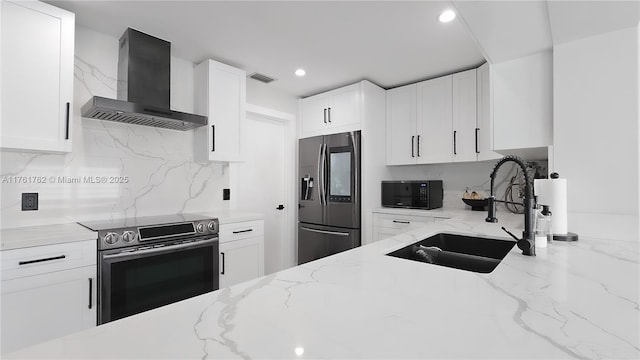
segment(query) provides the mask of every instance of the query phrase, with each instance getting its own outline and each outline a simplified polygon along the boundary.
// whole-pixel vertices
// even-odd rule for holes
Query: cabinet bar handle
[[[211,125],[212,129],[212,150],[210,151],[214,152],[215,150],[215,125]]]
[[[253,229],[247,229],[243,230],[233,231],[233,234],[235,234],[249,232],[253,231]]]
[[[225,273],[225,253],[223,252],[221,252],[222,260],[222,266],[221,275],[224,275]]]
[[[327,124],[327,110],[326,108],[322,110],[324,110],[324,123]]]
[[[68,101],[66,104],[66,132],[65,139],[68,140],[69,138],[70,117],[70,104]]]
[[[457,135],[457,131],[453,131],[453,144],[454,148],[453,151],[454,155],[457,155]]]
[[[19,265],[25,265],[29,264],[42,262],[56,260],[63,259],[67,257],[65,255],[61,255],[59,256],[47,258],[38,259],[34,260],[22,261],[19,262]]]
[[[418,157],[422,156],[420,154],[420,135],[417,135],[417,155]]]
[[[88,309],[92,309],[92,286],[93,280],[92,278],[88,278],[89,282],[89,300]]]
[[[410,221],[403,221],[397,220],[393,220],[394,223],[409,224],[410,224]]]
[[[328,122],[331,123],[331,109],[329,106],[328,111]]]
[[[411,136],[411,156],[412,158],[415,157],[414,152],[414,142],[415,136]]]
[[[479,128],[475,128],[475,150],[478,155],[480,153],[478,149],[478,133],[480,129]]]

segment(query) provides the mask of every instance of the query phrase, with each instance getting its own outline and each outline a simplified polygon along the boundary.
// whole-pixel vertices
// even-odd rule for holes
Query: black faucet
[[[524,228],[522,240],[518,238],[503,227],[501,228],[510,235],[517,241],[517,245],[522,251],[523,255],[535,256],[535,233],[534,229],[536,201],[533,195],[533,184],[528,174],[526,166],[523,160],[516,156],[510,155],[501,159],[495,166],[490,176],[491,180],[490,196],[488,199],[488,216],[485,221],[495,223],[499,220],[495,217],[496,213],[496,202],[516,204],[524,206]],[[520,166],[524,175],[525,181],[525,194],[523,204],[499,200],[496,200],[494,194],[494,181],[498,170],[505,162],[514,162]]]

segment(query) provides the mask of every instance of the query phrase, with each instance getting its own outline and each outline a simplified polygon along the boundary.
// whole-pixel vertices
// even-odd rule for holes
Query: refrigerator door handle
[[[355,139],[354,132],[349,132],[353,153],[352,151],[353,161],[353,170],[352,175],[353,183],[352,181],[353,189],[353,194],[352,192],[353,199],[359,202],[359,198],[355,196],[359,190],[358,186],[359,182],[358,176],[359,176],[357,169],[359,169],[359,159],[357,155],[359,152],[358,144]]]
[[[351,234],[343,232],[329,231],[314,229],[302,226],[301,225],[300,229],[307,231],[319,233],[324,234],[342,236],[348,236]]]
[[[328,166],[327,147],[327,143],[323,144],[324,148],[323,155],[323,174],[322,178],[323,182],[323,192],[324,204],[326,205],[328,204],[327,197],[327,190],[329,186],[328,171]]]
[[[318,195],[320,202],[321,205],[323,205],[323,185],[324,181],[323,174],[323,154],[324,144],[320,144],[317,164],[318,176]]]

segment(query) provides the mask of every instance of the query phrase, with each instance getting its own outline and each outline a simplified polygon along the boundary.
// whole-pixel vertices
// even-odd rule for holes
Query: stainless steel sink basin
[[[410,245],[387,254],[390,256],[475,272],[484,273],[491,273],[517,242],[513,241],[443,233],[440,233]]]

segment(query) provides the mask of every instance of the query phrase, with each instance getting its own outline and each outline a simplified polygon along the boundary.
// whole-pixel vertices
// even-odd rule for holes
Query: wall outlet
[[[230,189],[223,189],[223,200],[230,200]]]
[[[22,211],[38,210],[38,193],[22,193]]]

